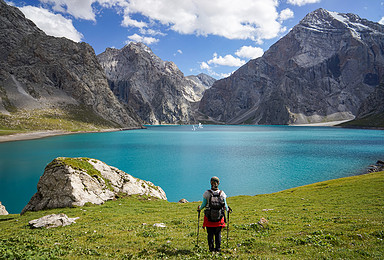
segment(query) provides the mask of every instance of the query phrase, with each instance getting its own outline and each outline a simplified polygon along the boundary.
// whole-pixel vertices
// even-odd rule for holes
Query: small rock
[[[153,224],[153,227],[165,228],[167,226],[163,223],[157,223]]]
[[[188,203],[188,201],[187,200],[183,198],[184,199],[182,199],[177,202],[182,203]]]
[[[259,222],[256,223],[258,224],[262,227],[264,228],[267,227],[268,223],[268,220],[262,217]]]
[[[67,218],[69,217],[62,213],[60,214],[55,214],[47,215],[38,219],[36,219],[29,221],[29,225],[33,228],[39,228],[43,227],[50,228],[71,225],[72,223],[76,223],[75,220],[79,219],[79,217],[73,218]]]
[[[263,209],[262,211],[266,212],[269,211],[273,211],[275,209]]]

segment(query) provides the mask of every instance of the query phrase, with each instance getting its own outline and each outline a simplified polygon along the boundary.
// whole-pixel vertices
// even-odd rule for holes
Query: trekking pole
[[[198,220],[197,235],[197,245],[198,247],[199,239],[199,226],[200,214],[201,210],[198,210]]]
[[[230,221],[228,220],[230,220],[229,215],[230,212],[232,212],[232,210],[228,205],[228,210],[227,214],[228,218],[227,233],[227,249],[229,247],[228,243],[229,239],[229,225]]]

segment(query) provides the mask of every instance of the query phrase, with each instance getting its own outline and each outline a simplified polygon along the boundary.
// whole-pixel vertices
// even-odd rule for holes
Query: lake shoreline
[[[75,134],[88,133],[98,133],[111,132],[124,131],[131,130],[144,129],[145,127],[141,128],[126,128],[108,129],[93,131],[79,131],[75,132],[59,130],[34,131],[32,132],[22,133],[0,136],[0,143],[9,142],[30,140],[39,139],[56,136],[67,135]]]
[[[140,128],[124,128],[108,129],[93,131],[81,131],[73,132],[71,131],[55,130],[37,131],[7,135],[0,136],[0,143],[9,142],[31,140],[38,139],[55,136],[75,134],[86,133],[93,133],[114,132],[121,131],[143,129],[147,128],[143,126]],[[296,124],[292,124],[287,126],[302,127],[334,127],[355,129],[376,130],[384,130],[384,128],[378,127],[347,127],[339,126],[339,124],[349,121],[350,120],[345,120],[341,121],[336,121],[320,123]],[[161,126],[163,125],[158,125]]]

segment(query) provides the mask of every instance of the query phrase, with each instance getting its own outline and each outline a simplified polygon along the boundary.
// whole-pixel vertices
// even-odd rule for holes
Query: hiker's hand
[[[201,211],[200,206],[201,205],[198,205],[197,210],[199,213]]]
[[[228,212],[231,213],[232,213],[232,209],[228,206]]]

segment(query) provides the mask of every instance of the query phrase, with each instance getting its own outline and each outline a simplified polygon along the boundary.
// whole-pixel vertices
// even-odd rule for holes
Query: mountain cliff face
[[[141,43],[131,43],[120,49],[115,49],[107,48],[106,51],[98,55],[98,59],[106,74],[109,81],[110,87],[119,100],[133,107],[143,121],[149,124],[170,124],[177,123],[186,124],[195,122],[193,111],[191,107],[193,103],[200,101],[202,95],[206,88],[201,80],[191,79],[186,78],[173,62],[164,61],[155,55],[150,48]],[[204,82],[210,82],[208,79],[203,79]]]
[[[310,123],[351,119],[355,117],[361,104],[384,79],[384,26],[358,17],[357,15],[336,13],[322,9],[318,9],[308,15],[285,36],[272,46],[262,57],[248,62],[229,77],[216,82],[213,87],[206,91],[200,103],[199,111],[214,121],[218,121],[234,124],[289,124]]]
[[[0,0],[0,113],[9,115],[13,112],[18,111],[57,109],[66,110],[69,106],[73,112],[75,107],[78,114],[84,113],[85,118],[91,113],[111,123],[112,126],[134,128],[141,127],[136,114],[130,109],[125,108],[117,99],[109,88],[104,72],[97,60],[96,56],[92,47],[85,43],[76,43],[65,38],[57,38],[48,36],[39,29],[16,8],[7,5],[4,1]]]
[[[343,127],[374,128],[384,129],[384,82],[377,86],[374,90],[361,105],[356,116],[355,120],[349,121],[340,125]]]

